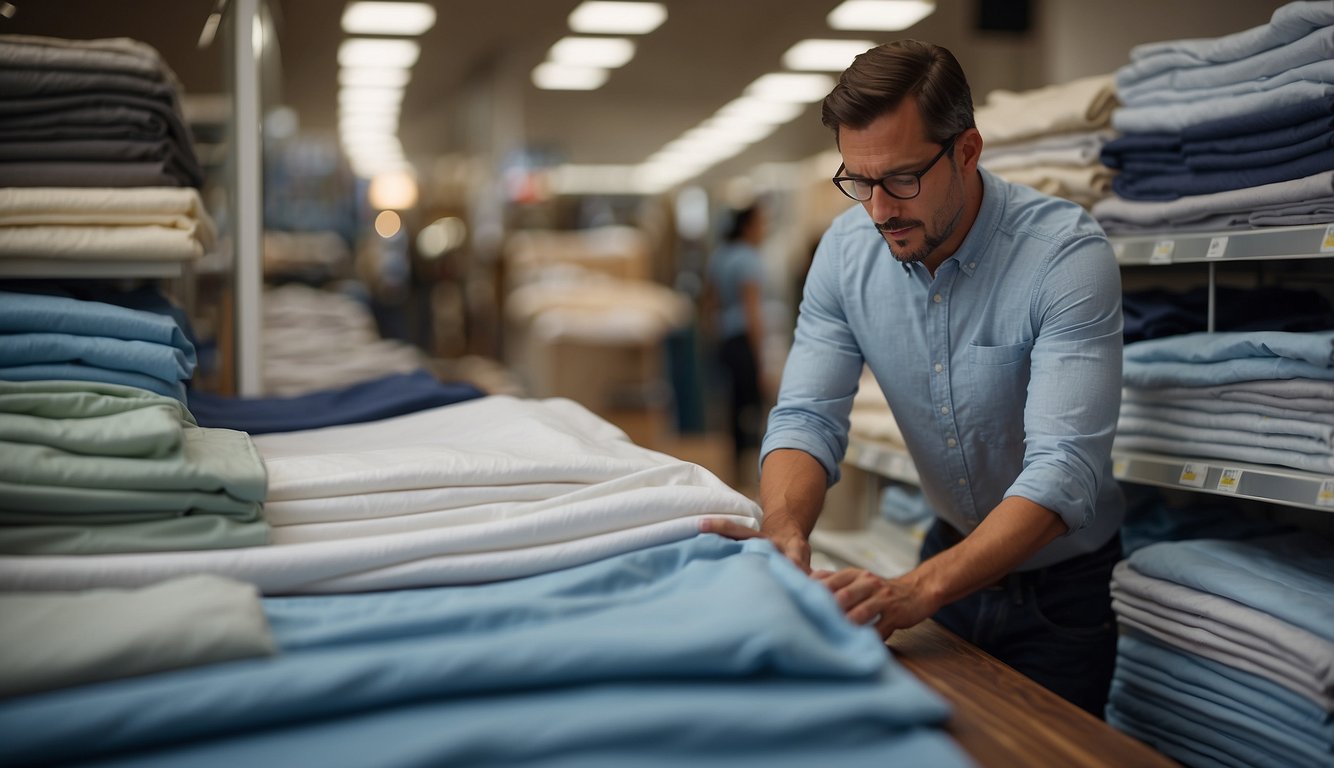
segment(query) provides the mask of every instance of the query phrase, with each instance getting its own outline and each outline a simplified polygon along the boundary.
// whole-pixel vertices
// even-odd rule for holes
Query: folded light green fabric
[[[0,525],[77,523],[84,524],[129,522],[154,520],[183,515],[212,514],[223,515],[239,521],[259,519],[261,507],[260,503],[235,498],[223,492],[101,489],[9,483],[0,481]]]
[[[267,490],[265,469],[248,435],[242,432],[182,425],[183,441],[179,450],[170,456],[158,458],[130,458],[81,455],[48,446],[6,442],[0,443],[0,481],[19,484],[105,489],[197,491],[224,492],[240,500],[263,502]]]
[[[269,655],[277,653],[255,586],[210,575],[192,575],[137,590],[95,590],[74,593],[0,594],[0,649],[0,698],[187,667]]]
[[[49,446],[77,454],[139,458],[159,458],[168,456],[179,448],[182,440],[182,422],[179,409],[163,404],[151,404],[144,407],[119,413],[75,418],[57,418],[0,412],[0,441]]]
[[[190,515],[179,517],[135,522],[58,525],[0,525],[0,554],[15,555],[80,555],[210,550],[263,546],[269,543],[270,526],[257,516],[248,520],[240,520],[214,515]]]
[[[165,405],[176,410],[181,420],[195,425],[194,417],[179,400],[138,388],[113,384],[87,381],[58,381],[44,380],[26,382],[0,381],[0,413],[23,414],[45,418],[83,418],[115,414],[155,405]]]

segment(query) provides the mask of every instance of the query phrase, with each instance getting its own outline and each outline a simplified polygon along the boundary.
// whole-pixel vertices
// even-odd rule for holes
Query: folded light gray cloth
[[[1245,400],[1203,398],[1189,394],[1179,397],[1159,397],[1157,391],[1134,388],[1124,388],[1122,396],[1122,405],[1134,405],[1151,408],[1163,408],[1221,415],[1244,414],[1287,420],[1304,420],[1320,425],[1334,427],[1334,413],[1305,409],[1295,402],[1278,407],[1262,402],[1249,402]],[[1180,388],[1188,391],[1193,388]]]
[[[1313,701],[1328,711],[1334,712],[1334,696],[1314,685],[1305,671],[1286,660],[1258,650],[1223,640],[1208,630],[1181,624],[1160,618],[1114,597],[1113,608],[1119,624],[1147,634],[1172,647],[1263,677]]]
[[[1292,378],[1244,381],[1221,385],[1197,387],[1160,387],[1152,389],[1125,389],[1126,394],[1136,401],[1149,402],[1171,400],[1220,400],[1269,405],[1274,407],[1334,414],[1334,381],[1315,379]]]
[[[183,577],[136,590],[103,589],[69,593],[0,593],[0,648],[0,698],[199,665],[274,654],[276,650],[255,586],[215,576],[202,574]]]
[[[1113,569],[1112,597],[1147,613],[1143,620],[1155,624],[1178,625],[1197,628],[1212,634],[1221,646],[1230,644],[1269,654],[1286,661],[1307,678],[1307,684],[1325,694],[1334,694],[1334,641],[1327,640],[1266,613],[1234,601],[1140,573],[1127,561],[1122,561]]]
[[[1302,442],[1312,441],[1327,450],[1334,444],[1334,426],[1304,419],[1268,417],[1256,413],[1238,412],[1223,413],[1202,411],[1165,404],[1148,405],[1122,402],[1121,417],[1147,423],[1161,422],[1206,430],[1217,430],[1235,433],[1254,433],[1260,441],[1269,436],[1299,436]]]
[[[1159,453],[1168,455],[1223,459],[1250,464],[1262,464],[1286,467],[1322,474],[1334,473],[1334,457],[1244,444],[1217,443],[1155,435],[1144,435],[1129,433],[1117,433],[1113,448],[1120,451]]]
[[[1291,206],[1299,210],[1310,202],[1334,197],[1334,170],[1295,180],[1209,194],[1183,197],[1170,201],[1132,201],[1113,196],[1098,202],[1091,212],[1107,230],[1128,226],[1136,226],[1154,230],[1172,227],[1178,228],[1222,214],[1260,210],[1270,207]]]

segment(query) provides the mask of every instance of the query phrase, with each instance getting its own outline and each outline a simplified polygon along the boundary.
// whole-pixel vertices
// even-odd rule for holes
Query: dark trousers
[[[749,339],[745,334],[726,338],[719,349],[720,358],[729,380],[729,420],[733,440],[734,458],[739,459],[744,451],[759,447],[759,441],[762,404],[755,356]]]
[[[1116,536],[1098,550],[1038,570],[1012,573],[997,583],[942,608],[933,618],[939,623],[1050,690],[1097,717],[1102,718],[1115,662],[1117,633],[1110,595],[1111,568],[1121,559],[1120,538]],[[923,541],[921,553],[923,560],[957,543],[961,535],[945,522],[937,520]]]

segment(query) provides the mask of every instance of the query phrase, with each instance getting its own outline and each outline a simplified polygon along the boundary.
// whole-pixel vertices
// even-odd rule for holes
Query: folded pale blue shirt
[[[0,335],[0,367],[13,367],[37,364],[79,363],[106,369],[141,373],[166,381],[187,381],[192,377],[194,366],[184,352],[176,346],[138,340],[127,340],[98,336],[86,336],[56,333],[20,333]]]

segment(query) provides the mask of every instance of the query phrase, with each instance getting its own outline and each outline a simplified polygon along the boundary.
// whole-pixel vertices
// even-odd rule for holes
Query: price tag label
[[[1175,246],[1175,240],[1162,240],[1156,242],[1150,256],[1149,264],[1168,264],[1172,263],[1172,256]]]
[[[1187,463],[1182,468],[1178,482],[1180,485],[1197,488],[1203,488],[1207,473],[1208,465],[1199,463]]]
[[[1226,251],[1229,238],[1225,236],[1212,237],[1206,253],[1206,259],[1212,259],[1222,258]]]
[[[1225,493],[1236,494],[1243,472],[1241,469],[1231,468],[1224,468],[1216,484],[1216,490]]]
[[[1125,250],[1125,244],[1122,242],[1113,242],[1112,245],[1114,256],[1118,261],[1123,258]]]
[[[1324,507],[1334,507],[1334,479],[1327,479],[1322,482],[1317,494],[1316,505]]]
[[[1123,479],[1128,468],[1128,460],[1124,458],[1114,458],[1113,465],[1113,473],[1115,477]]]
[[[1320,251],[1322,253],[1334,252],[1334,223],[1330,223],[1327,227],[1323,236]]]

